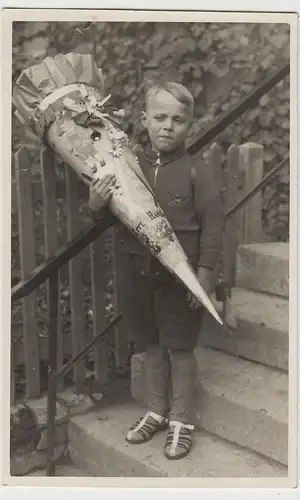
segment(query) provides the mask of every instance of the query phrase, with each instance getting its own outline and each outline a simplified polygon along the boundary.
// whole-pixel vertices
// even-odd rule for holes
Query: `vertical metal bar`
[[[48,436],[47,434],[48,442],[47,471],[47,476],[55,476],[55,466],[54,459],[56,435],[56,428],[55,424],[56,414],[56,403],[57,389],[56,382],[57,360],[57,354],[58,334],[57,330],[58,322],[58,272],[54,272],[49,279],[49,317],[48,340]]]

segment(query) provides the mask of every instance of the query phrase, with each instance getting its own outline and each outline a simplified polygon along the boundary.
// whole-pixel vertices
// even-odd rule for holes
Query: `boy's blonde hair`
[[[149,99],[154,96],[158,93],[162,91],[166,91],[173,95],[174,98],[186,107],[193,117],[194,111],[194,107],[195,103],[192,95],[188,89],[182,85],[176,82],[168,81],[169,82],[160,83],[152,85],[148,90],[146,94],[146,107],[147,107]]]

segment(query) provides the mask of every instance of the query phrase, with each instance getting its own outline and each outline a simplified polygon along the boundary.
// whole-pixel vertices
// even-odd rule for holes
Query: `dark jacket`
[[[217,263],[221,250],[225,218],[223,202],[213,173],[207,164],[191,157],[184,146],[173,152],[159,155],[148,146],[145,151],[138,154],[140,166],[155,194],[156,199],[164,212],[194,268],[203,267],[214,269]],[[130,254],[149,255],[147,251],[138,240],[124,225],[120,224],[118,228],[120,246],[120,250]],[[156,165],[159,157],[160,165]]]
[[[164,212],[194,268],[199,266],[214,269],[221,251],[224,226],[224,208],[217,184],[212,171],[204,162],[195,161],[183,147],[171,153],[159,155],[160,165],[157,165],[158,155],[149,146],[144,152],[139,154],[139,163],[146,178],[153,189],[158,202]],[[137,239],[124,226],[120,224],[121,251],[133,254],[147,254],[147,252]]]

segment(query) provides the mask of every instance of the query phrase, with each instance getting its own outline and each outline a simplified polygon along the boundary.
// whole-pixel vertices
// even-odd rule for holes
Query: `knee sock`
[[[149,347],[148,346],[146,360],[146,371],[148,394],[148,406],[149,410],[164,416],[167,414],[169,407],[169,395],[170,373],[170,363],[168,349],[158,345],[154,345]]]
[[[169,349],[170,356],[172,387],[172,400],[170,416],[170,420],[175,420],[184,423],[190,423],[191,409],[194,394],[197,368],[197,363],[193,351]]]

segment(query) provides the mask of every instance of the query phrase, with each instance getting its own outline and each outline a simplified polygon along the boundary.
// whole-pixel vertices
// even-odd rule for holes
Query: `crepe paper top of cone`
[[[97,100],[102,100],[104,87],[102,72],[96,65],[90,54],[82,54],[71,53],[67,54],[59,54],[53,58],[48,56],[40,63],[23,70],[15,84],[13,92],[12,101],[17,110],[15,114],[21,122],[29,128],[31,132],[42,138],[46,128],[57,116],[63,108],[63,101],[67,96],[72,97],[78,94],[78,84],[84,84],[90,88]]]
[[[154,193],[150,187],[130,146],[128,137],[121,129],[115,112],[109,109],[109,96],[103,97],[103,84],[100,71],[96,68],[91,56],[72,55],[58,56],[52,60],[48,58],[38,66],[31,68],[22,74],[17,83],[14,93],[14,102],[24,122],[45,139],[50,147],[58,154],[61,159],[72,167],[83,180],[95,177],[100,179],[107,174],[113,174],[116,180],[109,206],[111,210],[119,219],[162,264],[186,286],[218,321],[222,323],[209,298],[203,289],[189,263],[186,255],[165,215],[155,199]],[[30,85],[25,86],[30,74]],[[93,85],[98,82],[99,86],[98,91]],[[70,59],[73,63],[70,70]]]

